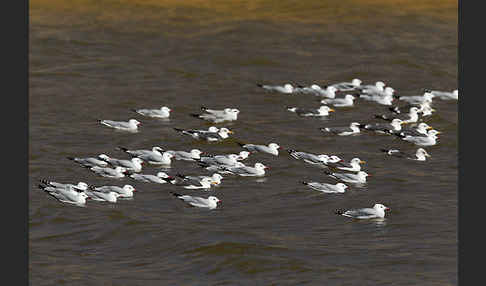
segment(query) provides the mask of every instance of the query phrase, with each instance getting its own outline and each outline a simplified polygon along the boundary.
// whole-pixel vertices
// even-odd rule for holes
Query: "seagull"
[[[205,140],[209,142],[212,142],[221,141],[229,137],[229,134],[235,133],[227,128],[223,127],[224,128],[220,128],[217,132],[200,132],[192,130],[186,130],[178,128],[174,128],[174,129],[182,134],[191,136],[195,139],[201,140]]]
[[[116,129],[127,131],[138,131],[138,127],[141,123],[137,120],[135,119],[131,119],[127,122],[122,121],[104,120],[99,120],[99,123]]]
[[[198,178],[194,176],[186,176],[179,174],[174,178],[169,179],[165,179],[170,182],[172,184],[177,186],[181,186],[186,189],[207,189],[211,188],[211,186],[216,184],[218,183],[214,182],[212,177],[208,177],[206,176],[202,178]]]
[[[434,96],[444,100],[450,100],[455,99],[453,100],[458,100],[458,90],[456,89],[451,92],[446,91],[430,90],[426,89],[425,91],[430,93],[434,95]]]
[[[140,172],[142,169],[143,160],[137,157],[130,159],[132,160],[128,160],[118,159],[112,158],[104,154],[100,154],[98,157],[107,162],[114,167],[120,166],[125,168],[127,171]]]
[[[169,150],[165,152],[167,152],[173,155],[174,155],[174,159],[177,160],[193,161],[197,160],[201,158],[200,156],[203,152],[197,149],[193,149],[188,152],[184,151],[177,151]]]
[[[333,173],[329,171],[325,170],[324,170],[326,174],[336,179],[340,180],[344,182],[353,183],[366,183],[366,177],[370,175],[363,171],[361,171],[357,172],[356,174],[352,173]]]
[[[323,104],[328,104],[332,105],[336,107],[349,107],[354,105],[354,102],[355,96],[354,96],[350,94],[346,94],[344,97],[345,98],[327,98],[320,101],[322,105]]]
[[[431,146],[436,145],[438,137],[437,135],[442,133],[434,129],[428,131],[427,135],[418,136],[404,135],[398,134],[397,136],[401,137],[404,140],[413,143],[418,146]]]
[[[78,182],[78,184],[77,185],[66,183],[68,184],[51,181],[45,180],[47,179],[42,179],[41,182],[43,184],[50,187],[59,188],[74,188],[81,191],[84,191],[88,189],[88,184],[87,184],[84,182]]]
[[[333,86],[324,86],[324,89],[320,87],[317,85],[312,85],[311,88],[316,91],[315,95],[330,98],[335,98],[335,93],[339,90],[335,87]]]
[[[375,115],[376,118],[379,118],[387,121],[391,121],[395,118],[397,118],[401,119],[403,123],[401,124],[413,123],[417,122],[419,118],[418,114],[419,110],[419,108],[414,106],[410,108],[408,113],[404,114],[401,116],[380,115]]]
[[[209,178],[211,180],[211,184],[216,185],[220,185],[223,178],[219,173],[215,173],[211,176],[202,176],[204,175],[198,176],[192,176],[178,175],[183,177],[184,178],[191,180],[195,180],[200,181],[205,178]]]
[[[349,127],[330,127],[318,128],[323,132],[327,132],[341,136],[344,136],[356,134],[360,133],[360,128],[361,124],[356,122],[352,122]]]
[[[254,167],[248,166],[243,166],[221,167],[225,170],[237,175],[242,176],[264,176],[265,174],[265,169],[266,169],[270,168],[266,166],[261,163],[255,163]]]
[[[435,96],[434,94],[427,92],[423,92],[425,93],[421,96],[402,96],[398,99],[409,103],[410,104],[417,105],[422,103],[426,101],[431,101]]]
[[[388,155],[414,160],[421,161],[425,161],[427,156],[428,157],[432,157],[431,156],[430,154],[426,152],[426,150],[422,148],[418,148],[415,153],[411,154],[403,152],[397,149],[380,149],[380,150]]]
[[[90,189],[94,191],[107,192],[114,192],[118,193],[120,198],[129,198],[133,197],[136,190],[133,186],[127,184],[122,187],[116,186],[106,185],[108,186],[89,186],[89,190]]]
[[[104,167],[108,166],[108,162],[101,160],[97,158],[89,157],[84,158],[74,157],[67,157],[67,159],[71,160],[85,167],[91,167],[95,166]]]
[[[95,201],[105,201],[113,203],[115,203],[117,202],[117,198],[120,197],[120,194],[116,192],[112,191],[105,191],[92,190],[84,192],[88,195],[88,197],[91,199]]]
[[[276,143],[269,143],[268,146],[263,145],[249,144],[245,144],[237,142],[241,147],[247,150],[252,153],[253,153],[259,152],[266,153],[277,156],[279,155],[279,151],[278,150],[282,148]]]
[[[292,94],[294,91],[294,87],[289,83],[284,84],[283,86],[277,85],[266,85],[258,83],[257,82],[257,86],[269,91],[273,91],[286,94]]]
[[[90,168],[90,170],[101,176],[111,178],[119,178],[126,177],[124,173],[128,170],[125,168],[120,166],[114,167],[116,168],[102,167],[95,166]]]
[[[395,118],[390,123],[386,123],[382,124],[378,123],[368,124],[363,124],[359,126],[362,128],[379,133],[391,133],[402,130],[401,124],[403,124],[403,122],[401,119]]]
[[[127,148],[118,146],[117,149],[129,154],[130,155],[134,157],[136,157],[143,154],[152,155],[156,155],[161,156],[163,151],[163,150],[161,147],[157,146],[152,147],[152,150],[138,149],[140,150],[130,150]]]
[[[433,129],[433,128],[426,123],[424,122],[422,122],[418,124],[416,128],[404,128],[397,132],[401,135],[405,135],[418,136],[427,135],[428,130]]]
[[[289,152],[290,156],[298,160],[302,160],[308,163],[313,164],[325,164],[329,161],[329,156],[324,154],[320,154],[318,155],[310,153],[289,149],[290,150],[286,150]]]
[[[162,155],[152,154],[141,154],[136,157],[139,158],[149,163],[149,164],[158,165],[170,165],[172,161],[170,160],[175,156],[168,152],[163,152]]]
[[[344,193],[348,186],[343,183],[338,183],[334,185],[332,184],[316,182],[308,182],[304,181],[302,182],[305,186],[306,185],[312,189],[326,193]]]
[[[337,169],[355,172],[357,172],[361,171],[361,166],[360,164],[366,163],[366,162],[356,157],[350,160],[349,164],[342,163],[341,162],[342,166],[336,166]]]
[[[373,206],[373,208],[366,208],[347,210],[338,210],[337,209],[336,214],[357,219],[365,219],[384,218],[385,216],[385,212],[390,210],[391,209],[381,204],[378,203]]]
[[[203,166],[217,165],[221,165],[234,166],[238,161],[239,155],[235,154],[229,154],[227,155],[218,155],[202,157],[197,161]]]
[[[238,115],[240,111],[238,109],[234,108],[226,108],[222,110],[219,110],[209,109],[205,107],[201,107],[202,111],[206,113],[200,114],[189,114],[192,116],[201,119],[209,121],[215,123],[220,123],[226,121],[233,121],[237,120],[237,115]]]
[[[361,85],[355,88],[358,89],[363,93],[371,94],[381,92],[383,92],[386,85],[385,83],[381,81],[378,81],[374,84],[376,85]]]
[[[205,208],[214,209],[218,207],[218,206],[222,204],[221,200],[214,196],[210,196],[207,198],[198,197],[187,195],[183,195],[171,192],[171,194],[182,200],[190,205],[194,207],[198,207]]]
[[[227,165],[223,164],[217,165],[201,165],[207,170],[213,172],[217,172],[223,174],[233,174],[232,172],[228,170],[228,168],[245,167],[246,165],[240,162],[237,162],[233,165]]]
[[[129,177],[133,179],[138,181],[145,182],[163,184],[167,183],[167,179],[172,179],[174,178],[168,175],[164,172],[159,172],[155,175],[147,174],[131,174]]]
[[[335,87],[338,91],[349,91],[354,90],[361,86],[362,81],[359,79],[355,78],[350,82],[342,82],[330,85],[331,86]]]
[[[84,206],[86,203],[87,198],[88,200],[88,195],[83,191],[76,191],[73,187],[68,185],[64,187],[58,187],[50,186],[39,184],[39,188],[43,190],[56,199],[61,202],[66,203],[72,204],[80,206]]]
[[[390,87],[384,87],[386,88],[382,91],[369,92],[367,93],[363,91],[364,93],[359,95],[359,97],[369,101],[373,101],[378,103],[382,105],[392,105],[392,103],[394,99],[394,89]]]
[[[287,107],[287,110],[295,113],[300,116],[304,117],[315,116],[328,116],[330,112],[334,112],[335,110],[325,105],[323,105],[316,109],[307,108],[291,107]]]
[[[165,106],[163,106],[159,109],[133,109],[131,110],[143,116],[151,117],[156,118],[169,118],[170,116],[171,109]]]

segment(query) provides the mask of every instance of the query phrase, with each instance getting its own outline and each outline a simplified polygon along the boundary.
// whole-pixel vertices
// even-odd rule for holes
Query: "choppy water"
[[[204,1],[72,1],[30,1],[29,129],[30,133],[29,176],[29,278],[32,285],[457,285],[457,101],[434,100],[435,113],[428,123],[442,132],[438,145],[426,148],[432,156],[427,162],[404,161],[382,155],[378,148],[395,147],[408,151],[417,149],[413,145],[390,136],[366,134],[350,137],[326,136],[317,129],[326,126],[346,126],[352,121],[375,122],[374,113],[386,112],[386,107],[361,100],[352,108],[340,108],[327,119],[300,118],[285,110],[286,106],[313,107],[319,105],[315,97],[272,94],[259,89],[254,83],[280,84],[285,82],[328,84],[357,77],[369,84],[381,79],[396,89],[398,95],[419,95],[423,88],[447,90],[457,89],[457,4],[453,1],[335,1],[225,1],[209,4]],[[113,180],[99,177],[68,160],[65,156],[92,156],[103,153],[120,158],[128,158],[114,147],[147,148],[158,145],[168,149],[185,150],[196,148],[212,153],[233,153],[241,150],[236,141],[265,144],[274,141],[285,147],[317,153],[335,154],[347,159],[357,156],[367,162],[363,168],[372,175],[364,188],[351,187],[345,194],[333,195],[312,191],[299,182],[303,180],[335,182],[320,169],[292,159],[283,151],[279,157],[256,153],[247,163],[262,162],[272,167],[263,179],[226,177],[220,187],[211,192],[223,200],[223,208],[212,211],[189,208],[169,195],[169,191],[202,194],[172,186],[131,182],[139,191],[133,199],[111,204],[91,202],[84,208],[60,204],[37,188],[38,179],[45,178],[61,182],[85,181],[90,184],[125,184],[129,179]],[[207,128],[209,124],[189,116],[203,105],[214,108],[236,107],[241,110],[238,121],[221,125],[235,130],[234,138],[219,144],[200,143],[176,133],[172,128]],[[369,207],[375,202],[381,202],[393,209],[383,222],[355,221],[332,214],[336,208]],[[96,123],[98,118],[118,120],[137,118],[144,124],[136,134],[115,131]],[[131,112],[131,108],[155,108],[166,104],[174,110],[169,122],[144,118]],[[169,172],[199,174],[208,172],[189,162],[175,161]],[[157,169],[149,165],[143,173],[155,173]]]

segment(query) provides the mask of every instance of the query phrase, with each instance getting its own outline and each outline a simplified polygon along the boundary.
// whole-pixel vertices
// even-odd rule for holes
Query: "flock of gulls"
[[[287,107],[288,111],[303,117],[319,117],[326,116],[342,107],[353,107],[358,99],[375,102],[376,104],[388,106],[388,113],[374,115],[378,122],[364,124],[352,121],[348,126],[324,127],[319,130],[329,136],[351,136],[363,132],[373,132],[397,137],[418,147],[416,152],[410,154],[396,149],[380,149],[384,154],[409,160],[424,161],[431,155],[423,148],[436,145],[440,131],[434,129],[425,122],[427,117],[437,111],[432,106],[433,99],[458,100],[458,89],[451,92],[424,89],[423,94],[414,96],[397,96],[394,89],[381,81],[371,85],[363,85],[361,80],[354,79],[350,82],[343,82],[321,87],[315,83],[309,86],[287,84],[281,85],[256,85],[268,92],[292,95],[305,94],[317,96],[321,105],[314,109],[295,107]],[[209,191],[215,186],[222,184],[223,176],[261,177],[266,175],[266,171],[270,167],[260,162],[246,166],[244,162],[251,154],[259,153],[274,156],[281,156],[282,147],[273,142],[266,145],[236,143],[241,147],[240,153],[211,155],[195,148],[189,151],[173,150],[165,150],[157,145],[149,149],[131,149],[119,146],[115,148],[130,157],[129,159],[112,158],[105,154],[100,154],[94,157],[67,157],[72,161],[100,176],[118,180],[126,178],[131,180],[153,184],[172,184],[184,190],[196,190]],[[366,162],[356,157],[347,162],[335,155],[314,154],[300,150],[286,149],[291,158],[324,168],[324,174],[336,180],[336,184],[313,181],[302,181],[308,188],[325,193],[344,193],[350,184],[365,184],[369,175],[360,166]],[[91,185],[81,181],[76,184],[64,183],[41,179],[38,187],[62,203],[85,206],[88,200],[116,203],[118,199],[132,198],[136,189],[130,184],[117,184],[101,186]],[[193,129],[173,128],[178,134],[207,142],[220,142],[228,138],[234,132],[228,128],[212,126],[207,129]],[[213,174],[205,175],[169,174],[160,170],[154,174],[144,173],[144,163],[169,168],[173,160],[191,162]],[[225,108],[220,110],[201,107],[201,113],[189,114],[193,117],[216,124],[237,120],[240,112],[237,108]],[[384,218],[386,213],[390,208],[379,202],[370,208],[361,208],[346,210],[335,210],[336,214],[358,219]],[[175,197],[194,207],[213,209],[220,207],[223,203],[215,196],[203,197],[171,192]],[[101,125],[129,132],[137,132],[141,122],[135,119],[131,119],[126,122],[110,120],[98,120]],[[139,115],[148,118],[169,118],[172,110],[168,107],[164,106],[159,109],[131,109]]]

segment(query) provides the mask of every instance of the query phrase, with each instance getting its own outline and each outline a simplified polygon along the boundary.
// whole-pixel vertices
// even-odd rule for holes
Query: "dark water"
[[[327,119],[300,118],[285,110],[286,106],[314,107],[320,104],[311,95],[293,96],[267,93],[255,86],[257,82],[280,84],[287,82],[328,84],[357,77],[370,84],[380,79],[396,89],[398,95],[419,95],[423,88],[447,90],[457,89],[457,4],[452,1],[327,1],[247,1],[229,1],[211,5],[201,1],[69,1],[30,1],[30,30],[29,113],[30,119],[29,190],[29,277],[31,285],[447,285],[457,285],[457,101],[434,100],[435,113],[428,123],[442,132],[438,145],[426,148],[433,158],[425,162],[406,161],[383,156],[378,148],[395,147],[408,151],[416,150],[415,145],[387,136],[367,134],[350,137],[326,136],[317,129],[326,126],[346,126],[352,121],[375,122],[374,113],[386,112],[386,107],[361,100],[353,108],[340,108]],[[114,147],[149,148],[156,145],[175,150],[200,149],[214,154],[235,153],[241,150],[235,141],[264,144],[275,141],[285,148],[337,155],[348,160],[356,156],[366,161],[363,169],[372,175],[364,188],[352,187],[341,195],[324,194],[308,189],[299,182],[303,180],[335,182],[320,169],[292,159],[283,151],[279,157],[262,154],[251,156],[246,163],[261,162],[271,167],[266,176],[260,179],[226,176],[221,186],[210,192],[223,200],[223,208],[211,211],[189,208],[169,195],[169,190],[207,196],[204,192],[186,190],[173,186],[101,178],[67,160],[65,156],[93,156],[103,153],[119,158],[128,158]],[[120,185],[130,182],[139,190],[133,199],[111,204],[89,202],[85,208],[61,204],[37,188],[37,183],[42,177],[61,182]],[[241,110],[238,122],[219,124],[235,131],[233,138],[218,144],[201,143],[176,133],[172,128],[207,128],[210,124],[187,115],[198,111],[201,105],[213,108],[235,107]],[[377,201],[393,209],[383,222],[354,221],[333,214],[334,209],[372,206]],[[98,118],[117,120],[136,118],[143,124],[137,134],[118,132],[95,123]],[[174,110],[169,121],[144,118],[131,112],[130,108],[157,108],[165,104]],[[190,162],[175,161],[168,173],[204,174],[209,173]],[[149,165],[143,173],[155,173],[158,169]]]

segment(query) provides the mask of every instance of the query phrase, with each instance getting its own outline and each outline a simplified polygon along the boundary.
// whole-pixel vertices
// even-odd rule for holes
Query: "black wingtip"
[[[326,169],[325,168],[324,173],[327,175],[332,175],[332,172]]]
[[[128,151],[128,148],[123,147],[119,146],[116,148],[116,149],[126,152]]]
[[[196,118],[199,118],[200,114],[190,113],[189,115]]]
[[[173,192],[168,192],[174,196],[178,197],[183,196],[181,194]]]
[[[383,153],[388,153],[389,150],[382,148],[380,148],[380,151],[385,152]]]
[[[287,152],[290,153],[296,152],[296,150],[292,149],[287,149]]]
[[[303,181],[301,181],[302,184],[307,185],[308,183],[309,182]]]
[[[73,157],[66,157],[67,159],[75,161],[74,160],[76,159]]]
[[[259,87],[263,87],[263,84],[259,83],[257,83],[255,84]]]
[[[173,128],[174,130],[180,132],[185,131],[183,129],[179,128]]]
[[[244,147],[242,146],[247,145],[245,144],[240,142],[236,142],[239,146]]]
[[[337,209],[337,211],[336,209],[334,213],[338,215],[340,215],[344,214],[345,211],[340,209]]]
[[[135,112],[137,113],[137,109],[132,108],[131,110],[130,108],[130,111]]]
[[[358,127],[361,128],[365,128],[366,124],[359,124]]]
[[[209,108],[202,106],[199,108],[203,111],[205,111]]]

